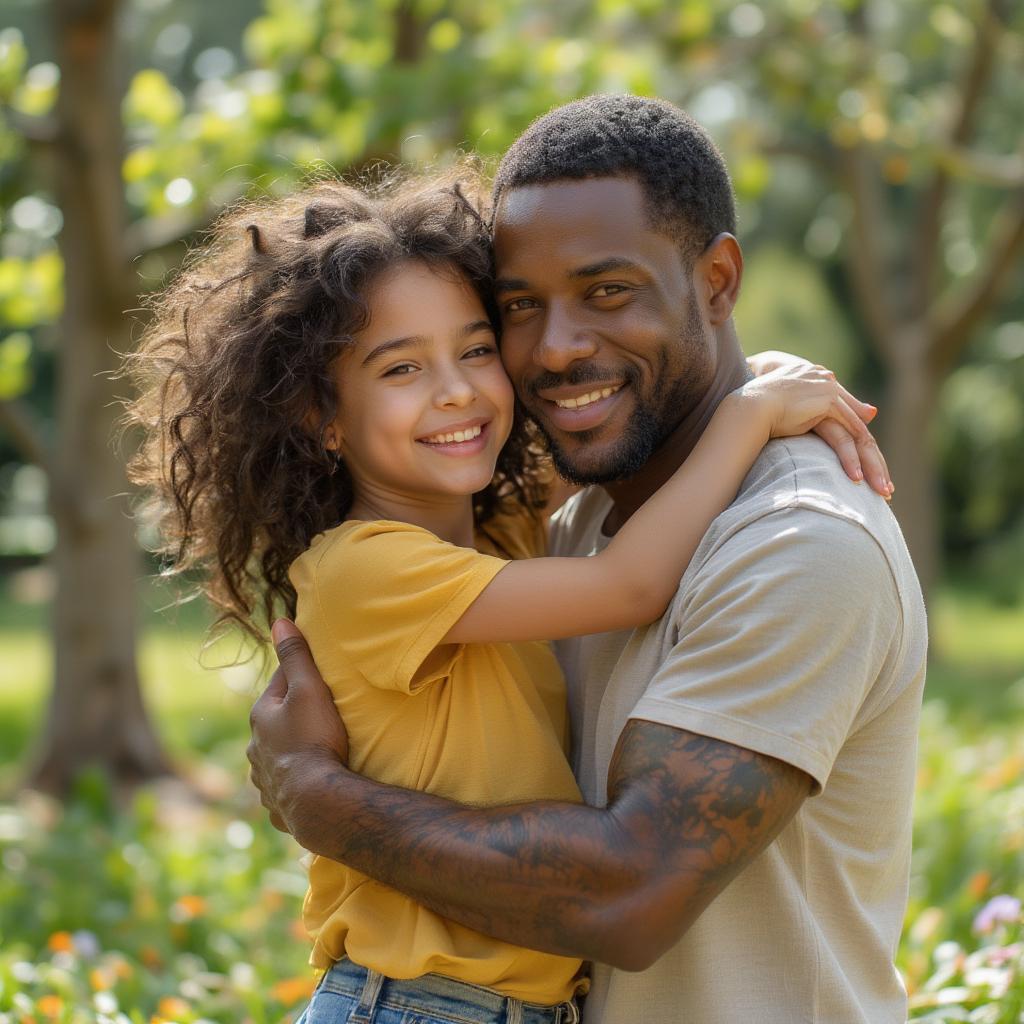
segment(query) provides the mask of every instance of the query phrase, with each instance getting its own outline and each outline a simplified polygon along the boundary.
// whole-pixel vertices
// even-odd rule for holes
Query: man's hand
[[[271,823],[281,831],[296,833],[297,800],[316,773],[345,764],[348,753],[348,738],[329,691],[316,667],[305,640],[295,625],[287,619],[279,619],[273,624],[272,635],[280,665],[250,713],[252,738],[247,749],[252,781],[260,792],[262,805],[269,811]]]

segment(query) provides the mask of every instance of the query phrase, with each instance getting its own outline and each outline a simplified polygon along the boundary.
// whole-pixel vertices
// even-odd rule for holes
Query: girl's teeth
[[[482,428],[478,426],[464,431],[457,431],[450,433],[435,435],[426,439],[427,442],[436,444],[447,443],[459,443],[473,439],[480,435]]]

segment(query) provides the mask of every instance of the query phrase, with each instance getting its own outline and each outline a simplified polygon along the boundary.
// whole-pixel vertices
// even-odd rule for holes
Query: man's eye
[[[535,300],[527,298],[520,298],[509,301],[505,306],[505,310],[510,313],[517,312],[532,308],[536,305]]]
[[[597,286],[590,294],[594,297],[610,297],[621,293],[627,290],[626,286],[618,284],[603,284]]]

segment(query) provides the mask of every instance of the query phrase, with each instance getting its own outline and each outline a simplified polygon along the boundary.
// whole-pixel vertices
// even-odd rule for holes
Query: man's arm
[[[610,771],[607,809],[543,801],[512,807],[470,808],[427,794],[385,786],[349,772],[323,730],[321,681],[305,645],[295,632],[278,646],[289,691],[283,700],[279,680],[270,699],[262,698],[253,711],[252,773],[267,806],[306,849],[347,864],[407,894],[434,911],[477,930],[520,945],[604,962],[628,970],[643,970],[670,948],[728,883],[775,838],[810,792],[810,776],[780,761],[682,730],[644,721],[630,721],[620,739]]]

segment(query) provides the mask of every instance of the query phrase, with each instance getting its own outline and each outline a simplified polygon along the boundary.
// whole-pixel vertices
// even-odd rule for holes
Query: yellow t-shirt
[[[563,678],[548,643],[439,645],[443,637],[510,558],[542,554],[543,534],[536,518],[525,514],[495,516],[477,538],[481,551],[458,547],[421,528],[394,521],[349,521],[317,537],[289,571],[298,596],[297,619],[345,722],[350,740],[349,764],[356,771],[388,784],[429,792],[472,805],[492,805],[542,799],[581,801],[567,758],[568,722]],[[314,943],[311,964],[325,969],[344,955],[391,978],[408,979],[432,971],[533,1003],[554,1004],[570,997],[581,962],[500,942],[443,918],[396,891],[328,858],[313,858],[303,916]]]

